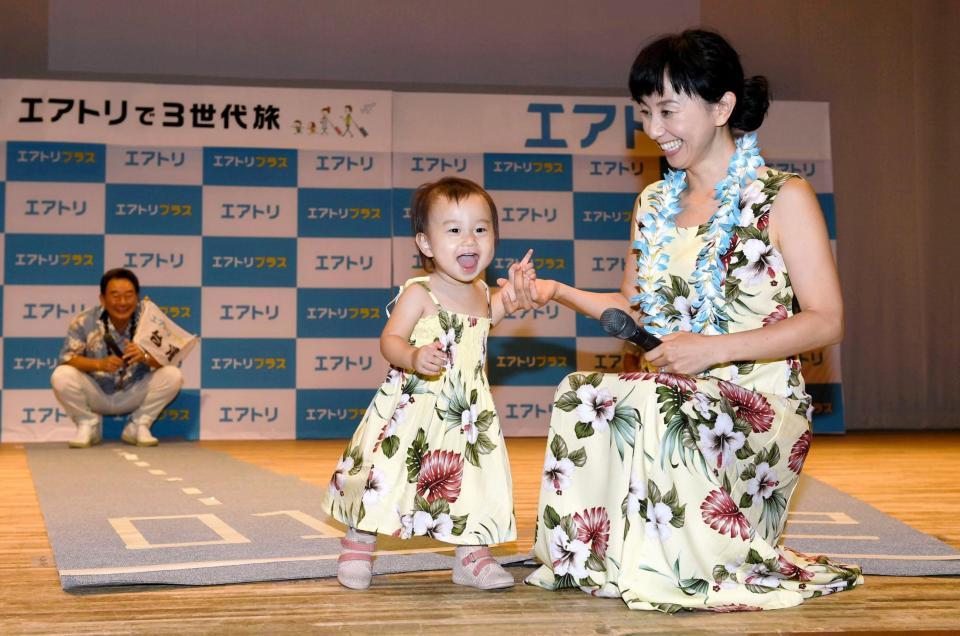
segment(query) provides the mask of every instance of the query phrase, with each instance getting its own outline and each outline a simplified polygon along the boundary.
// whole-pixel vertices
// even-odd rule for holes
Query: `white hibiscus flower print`
[[[558,460],[551,455],[545,462],[543,474],[543,488],[546,490],[551,490],[559,494],[571,484],[571,476],[574,469],[574,464],[570,459],[566,458]]]
[[[628,516],[637,514],[640,509],[640,502],[646,499],[647,495],[646,483],[637,475],[636,471],[632,471],[629,486],[627,498],[627,512]]]
[[[733,421],[727,413],[719,413],[713,429],[701,424],[698,428],[700,434],[701,446],[703,452],[710,464],[715,464],[718,470],[729,464],[735,452],[744,446],[746,439],[743,433],[733,431]]]
[[[466,437],[468,443],[475,444],[479,434],[476,424],[478,417],[478,410],[476,405],[471,405],[469,409],[465,409],[461,414],[461,431]]]
[[[580,540],[576,539],[571,540],[564,529],[559,525],[552,529],[549,548],[555,575],[562,576],[569,574],[578,580],[588,576],[585,565],[590,553],[590,548]]]
[[[673,516],[670,507],[662,502],[654,504],[648,500],[647,510],[646,535],[653,538],[658,538],[662,541],[667,540],[671,534],[671,529],[670,522]]]
[[[679,312],[680,330],[688,332],[692,331],[692,320],[695,314],[693,303],[690,299],[684,296],[677,296],[673,303],[674,308]]]
[[[386,477],[383,471],[374,467],[370,468],[362,497],[363,504],[368,505],[372,505],[379,501],[387,491]]]
[[[581,403],[576,408],[576,414],[580,422],[591,424],[596,432],[602,432],[607,430],[609,421],[613,419],[615,410],[615,399],[606,388],[597,388],[589,384],[585,384],[577,389],[576,394]]]
[[[770,467],[768,463],[764,462],[756,466],[756,476],[747,482],[747,493],[752,496],[753,504],[757,505],[772,495],[777,485],[779,484],[775,470]]]
[[[456,356],[456,349],[455,332],[452,327],[439,337],[439,342],[441,343],[442,351],[448,356],[443,367],[450,371],[453,368],[454,360]]]
[[[329,483],[329,491],[331,495],[343,494],[343,489],[347,474],[354,468],[354,459],[351,457],[346,457],[341,460],[336,467]]]
[[[749,262],[737,268],[731,273],[745,286],[754,286],[763,282],[765,276],[772,278],[785,267],[782,257],[773,247],[758,239],[749,239],[744,243],[743,252]]]

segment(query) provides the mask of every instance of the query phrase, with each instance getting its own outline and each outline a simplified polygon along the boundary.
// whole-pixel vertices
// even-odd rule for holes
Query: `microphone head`
[[[636,324],[630,316],[625,312],[616,308],[608,308],[602,312],[600,319],[601,325],[604,331],[609,335],[623,339],[628,338],[636,328]]]

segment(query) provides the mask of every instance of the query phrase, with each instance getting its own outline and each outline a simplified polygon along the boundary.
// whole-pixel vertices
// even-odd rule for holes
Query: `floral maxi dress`
[[[843,590],[862,582],[859,569],[796,553],[780,545],[787,509],[811,443],[810,406],[797,358],[739,362],[690,376],[645,371],[617,374],[571,374],[557,388],[549,433],[536,531],[535,555],[543,565],[526,582],[552,590],[576,587],[599,596],[621,597],[630,608],[674,612],[690,608],[718,611],[783,608],[800,604],[804,599]],[[767,230],[771,205],[789,174],[769,170],[744,191],[744,205],[728,252],[725,292],[729,333],[761,328],[791,316],[793,293],[782,257],[770,243]],[[670,249],[669,285],[661,288],[670,329],[688,329],[695,290],[688,282],[703,243],[702,228],[677,228]],[[646,188],[640,202],[647,206],[660,181]]]
[[[412,283],[424,286],[434,303],[437,313],[420,318],[409,339],[416,348],[440,340],[449,362],[438,377],[426,377],[409,370],[391,368],[384,383],[380,386],[330,480],[323,507],[336,519],[360,530],[403,537],[424,536],[459,545],[491,545],[515,540],[516,535],[509,461],[485,370],[486,347],[491,318],[446,312],[431,290],[426,277],[407,280],[400,292]]]

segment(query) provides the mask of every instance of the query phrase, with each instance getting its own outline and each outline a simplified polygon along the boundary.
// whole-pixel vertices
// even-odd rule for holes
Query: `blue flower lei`
[[[726,313],[724,288],[726,271],[721,259],[729,248],[735,223],[739,215],[741,190],[757,177],[757,169],[764,165],[754,132],[740,137],[736,141],[736,150],[729,164],[727,176],[715,186],[715,198],[721,203],[709,221],[704,237],[704,245],[698,255],[691,282],[697,294],[691,324],[693,333],[716,334],[727,332],[725,325],[729,318]],[[651,206],[640,220],[639,237],[632,245],[638,253],[637,260],[638,271],[637,282],[640,292],[632,301],[639,304],[643,312],[643,321],[654,334],[663,335],[670,332],[664,312],[664,298],[657,290],[668,285],[666,275],[671,258],[665,249],[674,238],[675,218],[681,211],[679,203],[680,195],[687,187],[686,172],[670,170],[665,176],[661,188],[651,196]]]

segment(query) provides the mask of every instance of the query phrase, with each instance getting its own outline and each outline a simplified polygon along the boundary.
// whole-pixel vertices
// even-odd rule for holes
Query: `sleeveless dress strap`
[[[406,288],[413,284],[417,284],[423,287],[426,291],[439,312],[443,308],[429,286],[429,277],[426,276],[410,278],[403,284],[399,288],[397,295],[386,305],[385,310],[389,319],[390,314],[390,307],[396,303]]]
[[[480,279],[479,281],[484,288],[486,294],[487,308],[487,315],[492,318],[491,293],[490,289],[488,285],[484,280]]]

